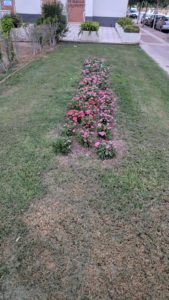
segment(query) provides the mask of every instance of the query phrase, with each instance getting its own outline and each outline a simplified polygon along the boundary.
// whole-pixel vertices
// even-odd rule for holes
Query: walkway
[[[117,44],[121,44],[122,43],[120,38],[118,34],[115,29],[116,28],[110,27],[101,27],[100,26],[98,39],[97,43]],[[81,40],[81,36],[78,35],[79,31],[80,25],[79,23],[70,23],[69,26],[69,30],[65,37],[61,40],[68,42],[85,42]]]
[[[140,45],[143,50],[154,60],[155,60],[157,64],[159,64],[161,68],[163,68],[169,75],[169,36],[166,34],[164,39],[164,35],[160,35],[160,33],[145,27],[144,29],[141,29],[142,34],[141,38],[141,42]]]

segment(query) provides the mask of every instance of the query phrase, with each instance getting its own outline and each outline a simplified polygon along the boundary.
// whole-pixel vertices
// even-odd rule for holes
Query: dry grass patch
[[[53,287],[53,295],[58,298],[61,292],[63,299],[129,299],[138,300],[144,299],[145,289],[147,293],[152,293],[152,287],[158,282],[160,289],[156,294],[161,300],[163,295],[168,295],[168,289],[165,285],[166,268],[168,267],[166,256],[169,251],[166,247],[167,230],[166,221],[169,217],[168,210],[168,204],[160,205],[156,207],[152,206],[148,209],[137,214],[133,212],[130,216],[130,221],[127,222],[115,215],[106,214],[105,212],[97,208],[93,201],[97,201],[98,195],[101,195],[101,191],[98,187],[98,181],[95,180],[90,183],[89,175],[89,166],[85,165],[81,162],[76,161],[76,167],[62,163],[58,159],[58,166],[59,170],[54,170],[44,176],[46,185],[49,182],[49,192],[45,197],[31,206],[29,210],[24,216],[24,221],[28,227],[32,238],[39,243],[43,243],[58,251],[51,258],[49,252],[44,250],[38,260],[39,264],[39,269],[35,272],[42,274],[43,267],[59,276],[60,287],[58,290]],[[32,275],[36,281],[36,274],[32,274]],[[67,173],[67,180],[63,181]],[[59,171],[60,178],[56,177]],[[47,280],[44,272],[44,280]],[[30,266],[33,266],[30,260]],[[159,225],[161,229],[158,231]]]

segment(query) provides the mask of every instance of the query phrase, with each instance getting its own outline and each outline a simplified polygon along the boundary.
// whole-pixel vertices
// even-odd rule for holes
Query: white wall
[[[89,17],[92,17],[93,15],[93,0],[86,0],[85,3],[85,15]]]
[[[64,14],[67,14],[67,0],[60,0],[64,6]]]
[[[16,11],[17,13],[26,14],[41,14],[41,0],[15,0],[15,5]],[[66,6],[67,0],[61,0],[61,1],[63,4],[66,9]]]
[[[121,17],[126,16],[126,15],[128,0],[93,0],[94,3],[93,8],[93,14],[94,16],[103,17]],[[92,0],[87,0],[88,2],[92,2]]]
[[[62,5],[66,6],[67,2],[67,0],[59,0],[64,4]]]
[[[41,14],[41,0],[15,0],[15,5],[16,11],[17,13],[26,14]]]

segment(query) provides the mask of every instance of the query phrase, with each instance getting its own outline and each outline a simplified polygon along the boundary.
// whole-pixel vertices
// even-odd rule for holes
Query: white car
[[[157,22],[155,26],[155,28],[161,31],[169,31],[169,16],[164,16],[160,18]]]
[[[132,8],[128,10],[127,15],[129,17],[134,18],[138,18],[139,13],[137,9],[138,8]]]
[[[138,18],[139,13],[137,9],[138,8],[133,7],[131,8],[127,11],[127,17],[135,19]]]

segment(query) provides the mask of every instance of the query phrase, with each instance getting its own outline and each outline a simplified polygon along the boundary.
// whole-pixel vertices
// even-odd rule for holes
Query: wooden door
[[[71,22],[82,22],[84,21],[85,5],[85,0],[68,0],[68,21]]]

